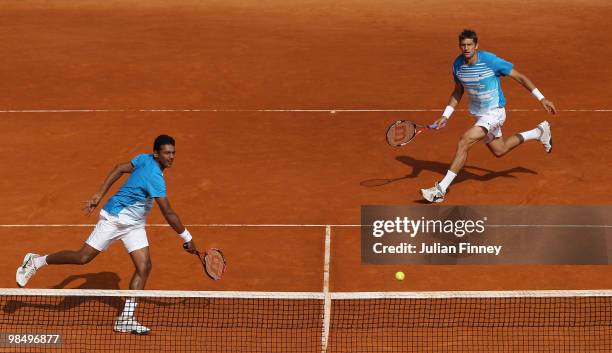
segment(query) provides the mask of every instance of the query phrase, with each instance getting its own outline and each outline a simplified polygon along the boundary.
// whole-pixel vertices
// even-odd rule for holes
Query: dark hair
[[[459,35],[459,43],[465,39],[472,39],[475,45],[476,44],[478,43],[478,39],[477,35],[475,31],[470,29],[464,29]]]
[[[155,139],[153,149],[155,151],[159,151],[162,145],[170,145],[175,146],[175,141],[171,136],[165,135],[160,135]]]

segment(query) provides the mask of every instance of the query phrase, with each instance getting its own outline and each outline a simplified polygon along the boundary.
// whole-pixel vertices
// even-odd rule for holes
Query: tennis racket
[[[223,276],[226,270],[227,262],[221,250],[215,248],[211,248],[206,250],[202,255],[197,249],[195,253],[202,264],[205,272],[207,276],[214,280],[220,280]],[[182,246],[187,250],[187,242]]]
[[[417,136],[427,130],[437,128],[436,124],[427,125],[427,126],[420,125],[408,120],[399,120],[395,122],[387,129],[386,136],[387,143],[391,146],[398,147],[403,146],[409,143]]]

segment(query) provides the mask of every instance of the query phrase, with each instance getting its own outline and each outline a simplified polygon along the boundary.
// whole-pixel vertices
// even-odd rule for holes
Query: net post
[[[329,292],[329,280],[330,258],[331,234],[331,226],[327,225],[325,232],[325,244],[324,261],[323,282],[324,304],[324,309],[322,330],[321,345],[321,352],[326,353],[328,348],[328,344],[330,328],[331,310],[331,295]]]

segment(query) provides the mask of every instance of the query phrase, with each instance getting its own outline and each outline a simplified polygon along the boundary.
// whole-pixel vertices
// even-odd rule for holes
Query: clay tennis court
[[[466,26],[479,32],[480,46],[516,64],[560,110],[557,116],[548,117],[531,94],[509,79],[502,81],[509,114],[503,132],[507,135],[530,129],[545,118],[551,122],[555,143],[553,154],[544,153],[540,144],[529,143],[503,158],[496,158],[481,144],[472,149],[465,169],[453,185],[445,204],[469,205],[560,204],[610,204],[608,181],[612,176],[609,165],[612,74],[609,68],[612,5],[604,1],[499,1],[492,7],[481,1],[297,1],[134,1],[6,1],[0,4],[1,68],[0,121],[4,135],[0,148],[0,188],[2,199],[0,218],[0,287],[15,288],[14,273],[27,251],[44,254],[66,248],[78,249],[89,234],[98,216],[83,216],[80,202],[94,194],[113,166],[151,149],[153,139],[162,132],[177,138],[177,160],[165,174],[170,202],[201,246],[222,247],[230,263],[225,279],[216,283],[204,277],[196,258],[182,251],[179,238],[166,226],[157,207],[148,218],[153,270],[146,288],[163,290],[322,291],[326,227],[331,230],[330,291],[423,291],[553,289],[611,289],[612,271],[609,266],[361,266],[358,228],[361,204],[417,204],[421,198],[418,190],[443,177],[460,134],[472,124],[463,99],[448,128],[427,134],[405,148],[393,149],[384,143],[385,127],[401,117],[424,123],[437,119],[453,87],[451,64],[458,53],[457,34]],[[134,268],[122,245],[117,243],[86,266],[48,266],[27,285],[31,288],[82,288],[127,289]],[[368,184],[372,179],[394,179],[381,187]],[[396,282],[392,275],[399,270],[406,272],[406,281]]]

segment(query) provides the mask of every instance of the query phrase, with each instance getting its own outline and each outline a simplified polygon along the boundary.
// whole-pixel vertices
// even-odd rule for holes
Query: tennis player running
[[[465,91],[469,99],[468,107],[470,112],[476,119],[475,125],[466,131],[459,140],[456,154],[445,177],[430,188],[421,190],[423,198],[430,202],[442,202],[450,184],[465,164],[470,147],[483,139],[494,155],[501,157],[525,141],[538,140],[543,144],[546,152],[550,153],[552,149],[552,138],[550,124],[546,121],[542,121],[536,128],[503,139],[501,128],[506,118],[506,113],[504,108],[506,104],[500,82],[500,76],[509,76],[531,92],[538,99],[545,110],[552,114],[557,113],[552,101],[547,100],[527,77],[513,68],[513,64],[500,58],[489,52],[478,50],[478,36],[473,30],[465,29],[459,36],[459,46],[462,53],[455,60],[453,66],[453,73],[455,86],[441,118],[435,121],[439,128],[444,128]]]
[[[89,215],[98,205],[112,185],[124,174],[130,174],[127,180],[114,196],[110,198],[100,212],[99,220],[89,237],[78,251],[65,250],[42,256],[32,253],[26,254],[23,263],[16,271],[16,280],[19,287],[24,287],[32,276],[45,265],[77,264],[82,265],[88,263],[115,241],[121,239],[135,266],[135,270],[129,286],[131,290],[140,290],[144,288],[152,267],[147,236],[145,229],[145,220],[155,200],[169,225],[177,232],[186,244],[186,251],[193,253],[197,249],[189,231],[185,228],[180,219],[171,207],[167,197],[163,170],[172,166],[175,158],[175,139],[166,135],[160,135],[154,141],[153,154],[140,154],[129,162],[118,164],[105,179],[98,193],[85,202],[84,211]],[[124,309],[113,325],[116,332],[142,334],[150,333],[150,329],[140,324],[135,318],[136,302],[135,298],[126,298]]]

